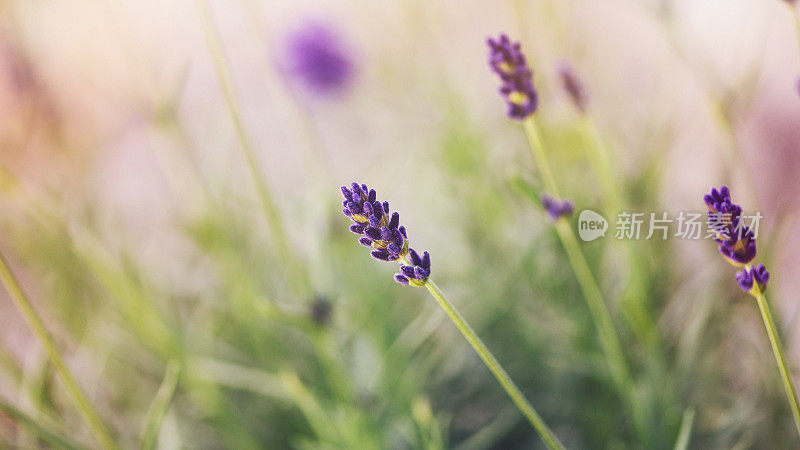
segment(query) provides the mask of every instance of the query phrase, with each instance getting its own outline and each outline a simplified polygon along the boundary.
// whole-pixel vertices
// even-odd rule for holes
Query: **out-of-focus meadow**
[[[568,448],[673,448],[682,434],[691,449],[797,448],[800,444],[758,311],[709,240],[651,239],[632,243],[632,253],[609,232],[603,239],[581,245],[613,314],[635,382],[631,388],[641,407],[634,417],[612,381],[576,278],[548,218],[529,197],[539,181],[520,126],[508,118],[487,60],[486,38],[504,32],[521,41],[534,72],[541,103],[536,113],[562,193],[582,208],[606,212],[600,180],[592,169],[586,123],[559,84],[557,63],[568,59],[583,80],[600,142],[611,152],[613,177],[623,190],[626,211],[703,211],[702,194],[727,183],[745,209],[762,211],[758,257],[772,272],[769,290],[791,363],[800,361],[799,205],[800,177],[800,55],[792,8],[781,0],[363,1],[208,0],[188,1],[7,0],[0,3],[0,249],[57,343],[68,366],[120,447],[175,448],[539,448],[541,441],[426,290],[394,283],[395,265],[374,261],[347,228],[338,187],[354,181],[370,184],[400,215],[415,245],[432,253],[434,277]],[[98,444],[36,337],[4,289],[0,295],[0,439],[10,448],[92,447]],[[298,36],[322,29],[345,57],[341,82],[323,89],[298,73]],[[265,181],[285,237],[265,215],[257,179]]]

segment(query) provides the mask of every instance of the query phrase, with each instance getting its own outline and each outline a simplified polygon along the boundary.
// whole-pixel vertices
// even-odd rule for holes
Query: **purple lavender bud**
[[[376,228],[367,228],[364,234],[371,239],[375,241],[381,241],[382,239],[382,235],[380,231]]]
[[[395,212],[392,215],[388,225],[388,227],[392,229],[396,229],[399,225],[399,213]]]
[[[751,271],[747,268],[743,268],[741,272],[736,272],[736,278],[740,287],[747,292],[751,292],[754,282],[753,276]]]
[[[417,265],[421,265],[422,261],[417,252],[413,249],[409,249],[409,257],[412,264]]]
[[[389,253],[386,249],[378,249],[380,250],[375,250],[371,252],[371,256],[375,258],[376,259],[384,261],[393,261],[393,259],[391,259],[391,255]]]
[[[314,93],[326,95],[340,92],[349,86],[355,73],[355,69],[351,54],[338,33],[330,24],[319,22],[308,22],[288,36],[286,42],[286,56],[288,68],[292,75],[301,81]]]
[[[572,102],[581,113],[585,113],[588,105],[588,98],[584,89],[583,84],[568,61],[563,60],[558,63],[557,71],[562,83],[563,88],[569,96]]]
[[[392,238],[392,233],[389,227],[387,226],[383,226],[380,230],[380,232],[381,240],[386,241],[390,241]]]
[[[344,214],[352,219],[354,223],[350,228],[354,233],[366,235],[359,239],[359,243],[374,249],[371,256],[384,261],[395,261],[406,255],[408,251],[408,245],[405,228],[399,225],[399,214],[395,212],[389,215],[389,203],[377,201],[377,192],[373,189],[369,189],[367,185],[353,182],[349,190],[346,186],[341,188],[345,205]]]
[[[726,257],[731,264],[738,266],[749,264],[756,256],[757,250],[755,239],[754,241],[751,236],[741,239],[737,239],[731,243],[731,241],[726,241],[719,245],[719,250],[722,255]]]
[[[431,263],[430,254],[426,251],[424,251],[423,254],[421,266],[422,267],[426,269],[430,269],[431,265]]]
[[[719,190],[713,187],[710,193],[704,196],[704,201],[710,212],[721,212],[721,210],[732,205],[729,187],[722,185]]]
[[[544,207],[547,211],[550,218],[554,221],[562,217],[570,216],[574,210],[574,204],[569,200],[560,201],[547,194],[544,194],[541,200]]]
[[[395,274],[394,278],[397,282],[402,284],[404,285],[408,285],[409,283],[409,279],[406,277],[400,274]]]
[[[703,199],[708,209],[709,225],[716,233],[715,239],[719,244],[719,251],[724,256],[734,265],[739,266],[748,264],[756,257],[757,251],[754,233],[741,222],[742,208],[732,202],[729,188],[722,185],[719,189],[713,188],[710,193],[705,195]]]
[[[736,274],[737,281],[742,289],[752,294],[763,293],[766,289],[769,279],[769,273],[763,264],[760,264],[754,268],[746,267]],[[754,291],[754,287],[758,287],[758,291]]]
[[[752,270],[753,277],[755,281],[758,285],[761,292],[764,292],[766,288],[769,281],[770,275],[766,268],[763,264],[760,264]]]
[[[745,226],[742,220],[742,207],[733,203],[728,186],[722,186],[719,190],[713,189],[703,199],[708,209],[709,225],[716,233],[715,239],[719,244],[719,251],[730,263],[736,266],[744,266],[742,270],[735,275],[740,287],[754,296],[765,289],[769,279],[769,274],[763,264],[751,269],[749,265],[757,255],[757,247],[754,233],[749,227]],[[724,220],[720,220],[720,215],[726,216]]]
[[[500,93],[505,97],[508,104],[508,115],[512,118],[522,120],[533,114],[536,110],[538,105],[538,94],[533,83],[533,74],[522,51],[519,42],[512,42],[506,34],[502,34],[495,40],[488,37],[487,42],[489,49],[489,64],[492,69],[500,78],[502,82]]]
[[[408,249],[408,256],[413,266],[401,265],[400,269],[402,273],[396,274],[396,278],[401,277],[407,280],[409,285],[419,287],[424,286],[430,275],[430,256],[428,252],[423,252],[422,258],[414,249]]]

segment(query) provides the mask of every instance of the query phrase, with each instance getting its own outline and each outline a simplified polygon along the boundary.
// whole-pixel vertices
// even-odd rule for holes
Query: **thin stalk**
[[[546,188],[549,193],[555,197],[559,197],[558,188],[546,155],[544,151],[544,147],[539,130],[532,116],[522,122],[532,153]]]
[[[627,240],[626,245],[629,267],[629,281],[627,290],[624,296],[625,312],[630,325],[640,340],[650,344],[658,350],[662,346],[657,332],[658,328],[641,300],[645,297],[644,286],[644,280],[642,255],[635,247],[633,241]],[[611,163],[612,159],[611,151],[604,142],[595,122],[591,115],[585,114],[581,119],[581,126],[586,140],[590,142],[594,148],[588,152],[599,178],[606,205],[606,214],[615,215],[619,214],[625,203],[623,194],[614,174]]]
[[[611,314],[604,299],[601,291],[581,250],[573,231],[567,222],[559,219],[556,223],[556,231],[564,247],[589,308],[597,327],[601,345],[605,352],[614,377],[620,386],[627,388],[632,384],[632,379],[627,369],[627,365],[619,338],[615,330]],[[547,189],[552,195],[557,196],[558,191],[543,145],[538,129],[533,119],[529,118],[523,123],[534,157]]]
[[[611,376],[621,395],[630,405],[637,428],[642,434],[645,428],[643,424],[636,422],[644,417],[635,396],[634,383],[610,312],[592,272],[581,250],[576,237],[568,222],[562,218],[556,222],[555,227],[560,240],[564,247],[596,327],[600,344],[609,365]],[[532,116],[522,122],[535,160],[547,190],[554,196],[558,197],[558,189],[537,126]]]
[[[64,432],[60,430],[48,420],[41,418],[35,418],[27,414],[2,398],[0,398],[0,411],[1,411],[28,429],[34,435],[56,448],[60,448],[70,450],[81,450],[86,448],[81,444],[72,441],[70,437]]]
[[[777,331],[769,303],[763,293],[756,289],[758,292],[754,295],[758,304],[761,314],[771,345],[792,411],[796,428],[800,435],[800,406],[798,402],[796,390],[785,358],[783,349]]]
[[[683,414],[681,424],[674,448],[674,450],[688,450],[695,416],[695,412],[694,408],[687,408]]]
[[[0,278],[10,296],[20,311],[45,350],[55,370],[60,376],[77,408],[81,413],[98,442],[104,449],[115,449],[116,445],[99,415],[88,400],[76,381],[57,348],[53,338],[45,326],[43,321],[21,288],[10,268],[4,256],[0,252]]]
[[[141,450],[151,450],[156,448],[162,423],[174,396],[180,376],[180,363],[176,360],[171,360],[167,365],[164,377],[151,405],[148,413],[141,444]]]
[[[252,140],[244,125],[237,96],[235,93],[229,67],[225,57],[219,35],[207,4],[205,0],[196,0],[208,46],[221,88],[239,141],[267,223],[273,235],[274,244],[279,254],[280,260],[287,264],[287,271],[295,289],[304,296],[310,295],[307,275],[303,273],[288,245],[288,236],[282,223],[279,210],[275,202],[264,173],[259,166]]]
[[[565,448],[525,397],[521,390],[513,381],[494,356],[451,303],[447,299],[435,283],[429,279],[425,284],[425,286],[461,332],[519,409],[531,423],[545,443],[551,449],[561,449]],[[411,263],[406,260],[407,265]]]

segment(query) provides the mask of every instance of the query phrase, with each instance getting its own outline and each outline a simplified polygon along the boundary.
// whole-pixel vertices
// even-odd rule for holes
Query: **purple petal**
[[[418,254],[417,253],[414,249],[409,249],[409,256],[411,260],[411,261],[415,266],[420,265],[421,265],[422,261]]]
[[[389,228],[396,229],[399,225],[399,213],[395,212],[394,212],[391,217],[390,221],[389,222]]]

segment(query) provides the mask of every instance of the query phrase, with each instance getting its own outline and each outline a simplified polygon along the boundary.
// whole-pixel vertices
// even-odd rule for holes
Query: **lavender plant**
[[[612,165],[612,151],[603,139],[589,104],[589,95],[581,77],[569,61],[561,59],[557,66],[557,73],[564,91],[579,114],[579,127],[590,149],[586,153],[593,166],[599,180],[603,198],[605,212],[611,216],[617,215],[627,203]],[[653,349],[660,352],[660,343],[656,324],[647,311],[644,274],[642,269],[646,265],[641,250],[636,248],[635,243],[629,239],[626,243],[629,265],[629,280],[621,303],[629,324],[641,341],[649,343]]]
[[[388,201],[380,202],[374,189],[369,189],[367,185],[354,182],[349,189],[342,185],[344,214],[353,220],[350,231],[363,236],[359,238],[359,243],[373,249],[371,253],[373,258],[383,261],[402,261],[399,273],[395,275],[395,281],[402,284],[418,287],[426,287],[473,348],[515,404],[530,422],[550,449],[563,449],[564,447],[488,348],[430,278],[431,270],[430,254],[426,251],[421,256],[410,247],[405,227],[399,225],[399,215],[396,211],[390,214]]]
[[[549,163],[534,115],[538,102],[538,95],[533,82],[533,73],[521,48],[520,42],[511,41],[507,34],[502,34],[496,39],[489,38],[487,42],[489,49],[489,65],[502,81],[500,92],[506,99],[508,106],[508,116],[515,120],[521,121],[545,188],[551,196],[558,197],[559,190]],[[565,216],[558,214],[554,223],[555,228],[570,261],[597,329],[598,337],[612,376],[621,397],[627,401],[638,430],[644,434],[644,424],[635,422],[643,416],[640,405],[635,395],[634,384],[612,317],[598,284],[581,250],[576,237]],[[551,216],[550,208],[546,208]]]
[[[796,389],[787,363],[768,300],[764,294],[771,275],[763,264],[754,265],[753,261],[757,255],[756,234],[745,222],[741,206],[732,202],[729,188],[722,185],[719,189],[713,188],[703,199],[708,211],[709,225],[713,229],[719,252],[733,265],[741,270],[736,273],[736,278],[741,289],[753,296],[757,302],[779,370],[790,405],[798,433],[800,433],[800,407],[798,402]]]

